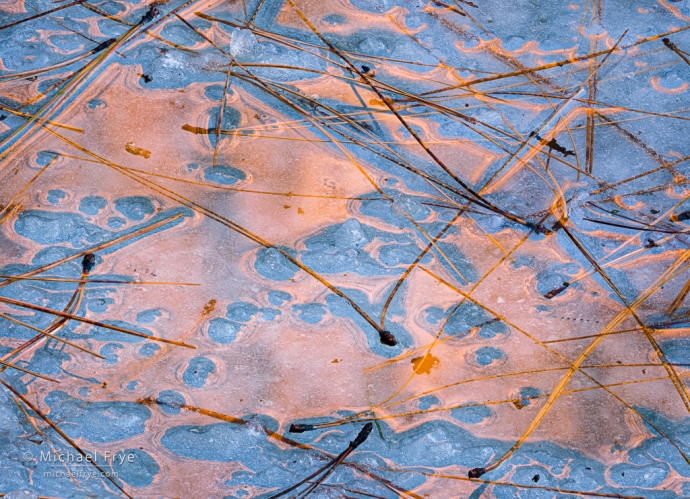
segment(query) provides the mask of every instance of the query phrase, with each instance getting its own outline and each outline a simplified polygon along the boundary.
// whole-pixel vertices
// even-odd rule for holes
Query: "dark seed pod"
[[[551,299],[564,291],[570,284],[569,282],[564,282],[562,286],[559,287],[554,289],[543,295],[546,299]]]
[[[534,231],[539,234],[549,235],[553,232],[540,224],[536,224],[531,222],[527,222],[525,225],[530,229]]]
[[[485,468],[481,468],[479,467],[473,469],[468,472],[468,477],[472,479],[473,478],[480,478],[483,474],[487,473],[486,472]]]
[[[292,424],[289,429],[289,432],[294,433],[302,433],[306,431],[310,431],[314,430],[314,426],[309,424]]]
[[[690,211],[686,211],[679,214],[675,214],[670,217],[671,222],[675,222],[684,221],[690,219]]]
[[[147,23],[153,20],[159,13],[158,9],[153,5],[152,5],[144,16],[142,16],[140,23],[142,24]]]
[[[82,263],[82,272],[85,274],[89,274],[91,270],[95,267],[96,261],[95,255],[91,253],[88,253],[84,255]]]
[[[116,40],[115,38],[111,38],[101,43],[96,47],[93,50],[94,54],[104,50],[117,41]]]
[[[384,330],[380,330],[379,333],[381,345],[382,344],[389,346],[394,346],[398,343],[395,337],[389,332]]]
[[[373,422],[368,422],[361,430],[355,440],[350,443],[350,446],[354,449],[363,443],[367,438],[371,432],[373,428]]]
[[[375,75],[375,70],[372,68],[366,65],[362,65],[361,68],[362,74],[369,77],[374,77]]]

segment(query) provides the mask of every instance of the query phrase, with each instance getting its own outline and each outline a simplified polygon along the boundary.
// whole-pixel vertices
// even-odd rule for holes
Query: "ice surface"
[[[98,3],[2,0],[0,4],[0,359],[13,365],[0,367],[0,492],[4,497],[266,499],[325,467],[354,441],[366,421],[375,423],[368,438],[320,481],[317,477],[289,494],[334,499],[376,497],[538,499],[597,497],[668,499],[690,497],[690,346],[687,272],[689,255],[688,100],[690,89],[689,0],[594,0],[590,2],[353,0],[345,2],[263,0],[155,3],[121,0]],[[95,454],[94,463],[54,461],[53,456],[81,453]]]

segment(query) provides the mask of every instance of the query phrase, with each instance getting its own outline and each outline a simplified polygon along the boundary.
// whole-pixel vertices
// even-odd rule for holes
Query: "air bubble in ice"
[[[233,57],[242,57],[254,54],[260,51],[260,48],[257,40],[254,34],[249,29],[235,29],[231,35],[230,52]]]

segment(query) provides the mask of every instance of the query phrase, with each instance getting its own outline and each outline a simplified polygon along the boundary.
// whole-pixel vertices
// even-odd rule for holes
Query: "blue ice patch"
[[[254,263],[254,267],[262,276],[272,280],[281,281],[288,280],[294,277],[299,268],[284,256],[281,252],[274,248],[263,248],[258,252]],[[286,249],[282,249],[289,254],[293,253]]]
[[[297,304],[293,306],[292,311],[299,316],[300,320],[310,324],[318,324],[326,313],[326,308],[324,305],[316,303],[309,304]]]
[[[155,475],[160,474],[160,468],[157,462],[152,456],[140,449],[125,449],[112,456],[111,466],[118,479],[134,487],[145,487],[149,485],[153,482]]]
[[[135,221],[142,221],[145,217],[153,214],[155,210],[154,204],[149,198],[141,196],[132,196],[118,199],[115,201],[114,206],[115,210],[119,212],[129,219]]]
[[[160,345],[153,343],[146,343],[140,348],[138,352],[140,356],[147,357],[151,357],[157,353],[160,349]]]
[[[231,185],[239,181],[247,179],[245,173],[238,169],[228,166],[218,165],[214,167],[209,167],[204,170],[204,179],[224,185]]]
[[[88,223],[81,214],[65,212],[52,212],[40,210],[27,210],[20,213],[14,225],[15,232],[21,236],[43,245],[53,245],[63,243],[70,243],[75,249],[100,242],[105,239],[110,233],[95,225]]]
[[[83,213],[90,215],[96,215],[102,210],[106,207],[106,202],[105,198],[98,196],[88,196],[83,198],[80,202],[78,209]]]
[[[474,406],[451,409],[451,417],[468,424],[478,424],[488,419],[493,415],[493,411],[489,407],[482,405]]]
[[[208,336],[213,341],[220,344],[227,344],[233,342],[236,338],[237,333],[241,330],[242,324],[222,318],[215,318],[210,321],[208,328]]]
[[[210,360],[204,357],[195,357],[189,361],[189,363],[183,374],[183,381],[188,385],[192,387],[198,388],[205,385],[209,374],[215,372],[216,368],[215,364]]]
[[[494,347],[482,347],[474,352],[474,359],[477,364],[481,366],[486,366],[502,361],[504,361],[507,357],[505,353],[499,349]]]
[[[151,411],[142,405],[132,402],[98,402],[90,403],[81,399],[72,398],[67,393],[60,391],[52,391],[46,396],[45,401],[50,408],[51,419],[60,421],[62,430],[71,438],[83,438],[89,441],[99,443],[111,442],[121,440],[144,433],[145,429],[145,422],[151,417]]]
[[[157,318],[162,317],[162,313],[157,309],[150,309],[138,313],[135,320],[140,323],[149,323],[154,322]]]
[[[59,189],[52,189],[48,191],[47,199],[49,203],[54,204],[58,204],[68,196],[63,190]]]
[[[165,390],[160,393],[156,399],[156,401],[164,411],[169,414],[179,414],[181,405],[185,404],[185,399],[182,394],[174,390]]]
[[[231,320],[239,322],[247,322],[251,320],[253,316],[259,312],[259,308],[255,305],[251,303],[239,301],[231,304],[227,307],[226,317]]]

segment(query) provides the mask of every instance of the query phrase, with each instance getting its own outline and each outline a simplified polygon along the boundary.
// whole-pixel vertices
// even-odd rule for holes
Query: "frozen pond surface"
[[[0,492],[8,497],[266,499],[310,477],[345,451],[344,458],[281,497],[446,499],[659,498],[690,497],[690,376],[689,225],[690,0],[586,1],[231,0],[107,1],[0,0],[0,431]],[[371,434],[358,446],[349,444],[372,423]]]

